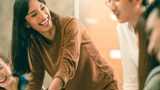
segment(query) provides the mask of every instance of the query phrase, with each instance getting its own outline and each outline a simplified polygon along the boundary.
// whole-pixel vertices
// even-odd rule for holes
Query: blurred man
[[[142,0],[106,0],[106,4],[112,11],[117,18],[120,23],[117,28],[119,38],[120,48],[122,58],[123,72],[123,90],[138,90],[138,46],[136,32],[134,28],[142,12],[141,1]]]

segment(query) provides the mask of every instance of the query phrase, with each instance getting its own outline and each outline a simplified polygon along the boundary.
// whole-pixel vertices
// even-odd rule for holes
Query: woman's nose
[[[43,11],[40,11],[39,14],[39,18],[38,19],[42,20],[47,18],[48,15]]]

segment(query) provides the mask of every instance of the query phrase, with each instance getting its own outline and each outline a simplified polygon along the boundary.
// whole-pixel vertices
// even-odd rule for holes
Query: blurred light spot
[[[94,25],[97,24],[98,21],[94,18],[86,18],[85,20],[86,24],[90,25]]]
[[[118,21],[116,16],[112,13],[111,12],[110,16],[112,20],[117,21]]]
[[[111,49],[109,53],[110,54],[110,58],[113,59],[121,59],[121,57],[120,50],[118,49]]]

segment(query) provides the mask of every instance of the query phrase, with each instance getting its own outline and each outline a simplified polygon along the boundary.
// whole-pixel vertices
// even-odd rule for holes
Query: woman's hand
[[[63,83],[61,79],[57,77],[55,78],[54,78],[50,85],[48,90],[61,90]]]

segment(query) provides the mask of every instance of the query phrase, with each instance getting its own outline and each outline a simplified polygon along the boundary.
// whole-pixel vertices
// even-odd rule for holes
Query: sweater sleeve
[[[78,22],[74,19],[72,19],[67,25],[64,29],[62,40],[62,43],[59,55],[58,60],[60,63],[59,62],[59,67],[56,74],[55,73],[55,77],[56,77],[60,78],[63,82],[63,88],[65,87],[67,83],[70,79],[74,78],[76,70],[77,70],[77,68],[79,60],[80,52],[81,36],[80,30],[79,26],[80,26]]]

